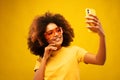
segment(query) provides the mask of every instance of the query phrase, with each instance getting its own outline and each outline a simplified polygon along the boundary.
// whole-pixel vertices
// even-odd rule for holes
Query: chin
[[[61,42],[55,42],[51,44],[60,45],[63,43]]]
[[[62,42],[59,42],[57,43],[54,44],[58,46],[62,45]]]

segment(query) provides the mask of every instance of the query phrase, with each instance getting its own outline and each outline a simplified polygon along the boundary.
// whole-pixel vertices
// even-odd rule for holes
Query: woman
[[[98,34],[100,42],[98,51],[96,55],[92,54],[84,49],[77,46],[69,46],[70,44],[70,42],[72,42],[74,37],[74,33],[73,30],[67,21],[62,15],[58,14],[53,14],[48,12],[43,15],[39,16],[34,19],[32,24],[30,28],[28,40],[28,46],[31,52],[36,55],[39,55],[40,57],[37,61],[35,68],[35,73],[34,80],[78,80],[80,79],[79,72],[79,68],[78,64],[83,61],[84,62],[88,64],[104,65],[106,57],[106,52],[105,39],[105,35],[103,31],[102,27],[97,17],[91,14],[90,15],[86,17],[86,23],[89,24],[88,29]]]

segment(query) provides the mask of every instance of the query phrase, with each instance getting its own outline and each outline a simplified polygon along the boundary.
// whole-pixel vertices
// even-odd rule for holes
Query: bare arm
[[[44,76],[45,68],[47,60],[44,58],[43,58],[40,66],[38,70],[37,69],[34,76],[34,80],[44,80]]]
[[[50,56],[52,51],[57,49],[55,46],[54,48],[51,44],[49,45],[45,48],[44,56],[43,56],[41,64],[39,68],[35,73],[34,78],[34,80],[44,80],[45,69],[47,61]]]
[[[86,19],[88,20],[86,22],[90,25],[88,28],[92,31],[98,34],[99,38],[99,46],[98,51],[96,55],[89,53],[86,54],[84,58],[84,62],[87,63],[100,65],[104,65],[106,58],[106,49],[105,36],[104,32],[100,23],[97,17],[92,15],[89,15]],[[89,24],[92,24],[90,23],[95,24],[91,26],[91,25]]]

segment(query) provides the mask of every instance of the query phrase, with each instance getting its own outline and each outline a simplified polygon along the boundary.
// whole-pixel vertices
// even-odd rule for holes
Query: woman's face
[[[63,41],[63,32],[61,27],[59,27],[54,23],[49,23],[46,28],[46,30],[44,34],[44,35],[46,39],[49,44],[61,45]]]

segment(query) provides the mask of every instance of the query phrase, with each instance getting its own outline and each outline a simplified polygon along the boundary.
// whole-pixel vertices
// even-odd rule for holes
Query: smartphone
[[[85,10],[86,16],[89,16],[89,14],[96,15],[96,13],[95,9],[91,8],[86,8]],[[88,26],[94,26],[94,24],[92,23],[88,24],[86,25]],[[92,32],[89,30],[88,28],[88,32]]]
[[[96,13],[95,9],[90,8],[86,8],[85,11],[86,12],[86,16],[90,15],[88,14],[96,15]]]

